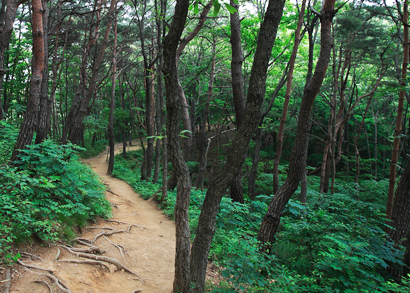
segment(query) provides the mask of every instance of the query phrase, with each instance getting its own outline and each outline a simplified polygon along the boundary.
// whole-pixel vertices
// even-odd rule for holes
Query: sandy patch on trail
[[[174,273],[175,241],[175,224],[167,218],[153,202],[143,200],[128,184],[105,174],[107,170],[106,152],[85,161],[102,179],[112,192],[107,192],[107,198],[113,206],[113,219],[128,224],[120,224],[99,219],[95,224],[83,230],[79,236],[83,238],[92,239],[101,232],[103,227],[108,227],[103,231],[110,232],[110,228],[121,230],[127,230],[130,224],[139,225],[130,228],[130,233],[121,233],[99,237],[93,245],[106,251],[103,255],[117,260],[129,269],[142,277],[144,281],[139,280],[137,276],[122,270],[117,270],[115,265],[105,263],[110,269],[96,265],[69,263],[54,260],[58,250],[58,246],[53,245],[45,247],[37,244],[30,245],[27,251],[42,258],[42,261],[28,258],[20,258],[23,262],[45,268],[54,270],[53,275],[59,279],[74,293],[80,292],[93,293],[104,292],[117,293],[124,293],[139,292],[156,293],[171,292]],[[50,284],[54,292],[65,292],[60,289],[48,278],[40,275],[48,273],[35,269],[27,270],[21,266],[15,265],[12,270],[12,280],[10,292],[50,292],[45,283],[35,283],[34,281],[45,281]],[[59,260],[68,259],[77,259],[77,257],[59,246],[61,252]],[[125,247],[126,251],[123,256],[114,244]],[[122,144],[116,144],[116,154],[122,148]],[[74,247],[87,248],[83,244]],[[93,226],[99,229],[88,229]]]

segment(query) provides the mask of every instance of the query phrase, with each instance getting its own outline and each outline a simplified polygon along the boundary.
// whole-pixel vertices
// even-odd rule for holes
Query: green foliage
[[[5,121],[0,121],[0,165],[6,163],[10,156],[14,147],[15,141],[17,140],[18,134],[18,128],[13,125],[10,124]]]
[[[14,166],[5,165],[0,168],[0,255],[9,249],[12,242],[19,242],[30,239],[34,235],[45,241],[54,241],[61,237],[67,237],[73,235],[73,229],[78,226],[83,227],[87,221],[98,216],[109,217],[111,208],[109,202],[105,199],[103,186],[94,172],[79,162],[75,155],[79,148],[72,145],[59,145],[47,139],[41,144],[33,145],[28,149],[21,151]]]

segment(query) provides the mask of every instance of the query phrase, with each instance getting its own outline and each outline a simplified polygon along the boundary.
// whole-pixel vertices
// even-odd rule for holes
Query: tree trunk
[[[191,280],[195,285],[195,292],[204,292],[205,278],[209,251],[215,230],[216,218],[219,208],[221,200],[227,189],[230,183],[238,174],[242,166],[246,156],[249,143],[253,133],[255,133],[260,121],[261,106],[264,100],[268,64],[276,34],[282,15],[284,4],[284,0],[270,0],[263,22],[260,29],[249,83],[249,87],[243,122],[240,129],[236,133],[228,152],[225,165],[219,170],[218,174],[212,177],[202,208],[199,220],[195,239],[192,246],[191,263]]]
[[[190,266],[190,233],[188,215],[191,186],[191,182],[188,167],[183,157],[180,146],[179,129],[180,114],[179,109],[178,77],[176,60],[177,54],[177,47],[185,25],[189,4],[189,0],[177,0],[173,19],[168,33],[163,42],[163,56],[164,60],[163,69],[166,93],[167,125],[167,147],[170,158],[174,168],[174,173],[178,179],[177,182],[177,195],[175,207],[176,243],[175,270],[175,274],[173,288],[173,292],[178,292],[187,293],[191,291]]]
[[[20,150],[31,144],[34,132],[36,130],[38,117],[37,118],[40,101],[41,89],[43,74],[45,66],[44,51],[43,24],[43,17],[41,0],[32,0],[32,32],[33,40],[32,73],[30,84],[30,91],[25,115],[21,125],[19,135],[10,160],[15,161]]]
[[[256,195],[255,192],[255,183],[257,178],[258,164],[258,163],[260,159],[260,152],[262,136],[262,129],[260,124],[256,132],[256,136],[254,149],[254,153],[252,166],[248,176],[248,195],[251,200],[255,200]]]
[[[43,18],[43,27],[44,35],[43,33],[44,45],[44,58],[45,62],[44,66],[44,70],[41,87],[40,100],[38,119],[37,126],[36,138],[35,143],[38,144],[42,142],[47,136],[50,130],[51,122],[51,111],[49,111],[49,106],[50,100],[48,94],[48,76],[49,78],[48,69],[48,36],[47,38],[48,30],[48,22],[49,10],[47,4],[48,0],[42,0]]]
[[[271,245],[274,240],[274,236],[279,225],[282,212],[285,206],[297,188],[305,170],[302,170],[303,162],[305,158],[305,154],[307,147],[310,115],[314,101],[319,91],[326,73],[330,58],[332,44],[331,27],[333,17],[335,14],[334,6],[336,0],[325,0],[320,17],[321,23],[321,48],[320,53],[314,74],[309,85],[305,88],[300,111],[295,141],[292,150],[287,178],[285,182],[281,187],[273,198],[263,219],[259,233],[258,239],[263,245],[262,250],[266,251],[270,249]]]
[[[202,190],[206,171],[208,150],[210,145],[210,139],[206,139],[205,135],[206,125],[206,121],[208,120],[209,112],[209,108],[211,97],[212,99],[213,84],[215,76],[216,49],[216,41],[214,37],[212,47],[212,51],[213,57],[211,67],[211,73],[208,85],[207,99],[205,105],[204,112],[201,125],[199,131],[198,143],[199,147],[199,157],[198,161],[199,163],[198,172],[195,184],[196,188]]]
[[[285,124],[286,123],[291,91],[293,78],[293,74],[297,53],[301,38],[300,36],[302,24],[304,17],[304,13],[306,4],[306,0],[302,0],[302,6],[299,15],[299,17],[295,34],[295,40],[289,63],[289,67],[287,79],[287,84],[283,109],[279,129],[277,136],[277,146],[274,160],[273,179],[273,194],[275,194],[279,188],[279,165],[282,151],[284,130]]]
[[[6,69],[4,66],[5,64],[5,52],[8,46],[11,35],[13,30],[13,26],[18,6],[24,1],[18,0],[7,0],[7,6],[5,12],[4,10],[6,1],[2,0],[2,7],[0,25],[0,94],[3,89],[3,82]],[[0,120],[6,119],[5,118],[2,105],[0,98]]]
[[[400,85],[400,91],[397,111],[396,126],[394,133],[394,139],[392,152],[392,156],[390,168],[389,184],[387,204],[386,217],[387,219],[391,219],[392,215],[393,203],[394,198],[393,198],[396,179],[396,171],[397,167],[400,144],[400,136],[402,132],[402,124],[404,104],[404,100],[406,89],[407,69],[409,61],[409,50],[410,46],[409,41],[409,36],[408,19],[409,15],[408,8],[408,2],[404,0],[402,20],[403,24],[403,34],[404,38],[403,43],[403,59],[401,76]]]
[[[110,104],[109,121],[108,127],[109,147],[110,153],[108,165],[107,175],[112,175],[113,170],[114,166],[114,117],[113,117],[115,105],[115,96],[116,74],[116,70],[117,58],[116,54],[117,40],[117,18],[115,14],[114,25],[114,37],[113,54],[112,65],[113,63],[112,74],[112,84]],[[116,3],[114,8],[116,11]]]

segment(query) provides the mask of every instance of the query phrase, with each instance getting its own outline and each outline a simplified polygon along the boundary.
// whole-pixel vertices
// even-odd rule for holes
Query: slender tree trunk
[[[258,163],[260,159],[260,152],[262,136],[262,129],[260,124],[256,132],[256,136],[254,149],[254,153],[252,166],[248,176],[248,195],[251,200],[255,200],[256,195],[255,192],[255,184],[257,176],[258,167]]]
[[[167,146],[169,155],[174,168],[174,173],[178,179],[177,186],[177,195],[175,207],[176,243],[175,270],[175,274],[173,288],[173,292],[178,292],[187,293],[191,291],[191,286],[190,269],[189,265],[190,261],[190,233],[188,215],[191,186],[191,182],[188,167],[183,157],[180,146],[179,131],[179,123],[180,119],[179,104],[177,63],[176,61],[178,44],[183,31],[187,15],[189,4],[189,0],[177,0],[173,19],[168,33],[163,42],[163,57],[164,59],[163,70],[165,82],[166,96],[167,120]]]
[[[50,100],[48,94],[48,39],[47,35],[48,33],[48,22],[49,10],[47,4],[48,0],[42,0],[43,20],[43,27],[44,35],[43,33],[44,45],[44,58],[45,62],[44,66],[44,70],[41,87],[40,100],[38,119],[37,126],[36,138],[35,143],[38,144],[42,142],[47,136],[49,132],[51,124],[51,111],[49,111],[49,106]]]
[[[409,36],[408,19],[409,15],[408,8],[408,2],[404,0],[402,21],[403,23],[403,34],[404,38],[403,43],[403,59],[400,86],[401,87],[399,97],[396,122],[396,127],[394,133],[394,139],[392,152],[392,156],[390,168],[389,184],[386,215],[387,220],[392,218],[392,213],[394,197],[393,198],[396,179],[396,171],[397,167],[400,144],[400,136],[402,132],[402,124],[404,104],[404,100],[406,89],[407,69],[409,61],[409,50],[410,46],[409,41]]]
[[[199,165],[198,169],[199,169],[196,180],[195,185],[197,189],[203,189],[203,185],[206,171],[207,161],[207,155],[210,144],[210,139],[206,139],[205,134],[206,126],[206,122],[208,118],[209,114],[209,108],[211,97],[212,99],[213,84],[215,77],[216,48],[216,41],[214,37],[212,47],[212,51],[213,57],[211,67],[211,72],[209,81],[208,86],[207,99],[205,105],[204,112],[201,125],[199,131],[198,143],[199,147]]]
[[[3,82],[6,69],[4,66],[5,64],[5,52],[8,46],[11,35],[13,30],[13,26],[18,6],[24,1],[20,0],[2,0],[2,9],[0,17],[1,17],[0,22],[0,94],[3,89]],[[2,104],[0,98],[0,120],[6,119],[5,118]],[[7,4],[6,10],[5,10],[6,2]]]
[[[30,84],[30,92],[25,115],[21,125],[19,135],[10,160],[15,161],[20,150],[31,144],[34,132],[37,126],[37,118],[40,101],[42,79],[45,66],[44,51],[43,24],[43,17],[41,0],[32,0],[32,27],[33,45],[32,68],[32,74]]]
[[[115,97],[116,75],[116,70],[117,58],[116,54],[117,42],[117,17],[115,14],[114,25],[114,36],[113,55],[112,64],[113,62],[112,77],[112,84],[110,104],[109,121],[108,127],[109,147],[110,153],[108,165],[107,175],[112,175],[113,170],[114,166],[114,117],[113,117],[115,105]],[[115,5],[115,11],[116,9],[116,3]]]
[[[299,15],[299,17],[295,34],[295,40],[289,63],[289,69],[287,79],[287,85],[286,89],[285,98],[280,124],[277,136],[277,146],[274,160],[273,179],[273,194],[275,194],[279,188],[279,165],[282,151],[284,131],[285,123],[286,123],[291,91],[293,78],[293,74],[297,53],[301,38],[300,36],[306,3],[306,0],[303,0],[301,9]]]
[[[263,22],[260,29],[249,83],[249,87],[243,122],[240,129],[236,133],[228,152],[225,165],[212,178],[202,208],[199,220],[195,239],[192,246],[191,263],[191,280],[195,285],[195,292],[204,292],[205,278],[209,251],[215,230],[216,218],[219,208],[221,200],[232,180],[238,175],[246,156],[249,143],[253,133],[256,131],[260,121],[261,106],[264,100],[267,71],[273,45],[282,15],[284,4],[284,0],[270,0]]]
[[[282,212],[285,206],[297,188],[305,170],[301,169],[306,152],[309,127],[309,121],[312,108],[315,99],[318,94],[326,73],[330,58],[332,44],[331,27],[333,17],[335,14],[334,6],[336,0],[325,0],[320,16],[321,24],[321,48],[319,57],[314,74],[309,84],[305,89],[300,110],[296,137],[292,151],[287,179],[273,198],[263,219],[259,233],[258,239],[263,245],[262,250],[266,251],[270,249],[271,244],[274,240],[274,236],[279,225]]]

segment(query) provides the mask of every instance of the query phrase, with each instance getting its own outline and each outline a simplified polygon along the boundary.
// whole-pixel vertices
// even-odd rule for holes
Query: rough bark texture
[[[283,109],[279,128],[277,136],[277,146],[275,154],[274,162],[273,177],[273,194],[275,194],[279,188],[279,165],[282,151],[284,131],[285,125],[287,118],[287,114],[289,106],[293,77],[294,66],[295,64],[297,53],[301,38],[300,36],[306,3],[306,0],[303,0],[301,9],[299,15],[299,17],[295,34],[295,40],[289,63],[289,69],[287,79],[287,84]]]
[[[18,6],[23,2],[20,0],[7,0],[7,7],[5,11],[4,10],[5,6],[4,5],[6,1],[1,1],[3,2],[1,14],[0,25],[0,93],[2,93],[3,85],[3,81],[6,70],[4,67],[5,63],[5,52],[8,46],[11,35],[13,30],[13,26]],[[6,119],[3,110],[2,104],[0,98],[0,120]]]
[[[21,125],[19,135],[10,160],[15,161],[20,150],[31,144],[34,132],[37,126],[37,118],[40,101],[41,87],[44,68],[45,64],[44,55],[43,22],[42,4],[40,0],[32,0],[32,32],[33,40],[32,73],[30,84],[30,91],[25,115]]]
[[[47,67],[48,62],[45,62],[45,66],[41,86],[40,103],[37,128],[36,137],[35,143],[37,144],[42,142],[47,136],[50,130],[51,122],[51,111],[49,111],[49,104],[50,100],[48,94],[48,65]],[[47,4],[48,0],[42,0],[43,14],[43,25],[44,53],[44,60],[48,60],[48,36],[47,38],[48,30],[48,22],[49,10]]]
[[[112,86],[111,91],[110,108],[108,126],[109,149],[110,151],[109,160],[108,164],[107,175],[111,175],[113,171],[114,165],[114,143],[115,145],[114,136],[114,117],[113,117],[115,105],[115,96],[116,74],[116,66],[117,62],[116,58],[117,36],[117,19],[115,16],[114,27],[114,39],[113,52],[113,56],[112,63],[113,61],[112,78]]]
[[[279,225],[282,212],[285,206],[297,188],[305,170],[301,168],[303,165],[308,140],[309,122],[310,116],[314,101],[319,91],[326,73],[330,58],[332,42],[331,31],[332,20],[335,13],[334,8],[335,0],[325,0],[320,17],[321,23],[321,49],[316,68],[310,83],[305,89],[300,110],[296,136],[290,159],[288,175],[286,180],[272,200],[262,222],[258,237],[258,239],[263,245],[262,249],[265,251],[270,249],[271,244],[274,240],[274,236]]]
[[[393,199],[396,177],[396,172],[399,153],[400,143],[400,137],[402,130],[402,125],[404,104],[404,100],[406,89],[407,68],[409,61],[409,50],[410,46],[409,41],[409,36],[408,19],[409,15],[408,8],[408,2],[404,0],[403,11],[403,20],[402,18],[403,26],[403,59],[401,76],[400,85],[401,90],[400,90],[397,113],[396,126],[394,133],[394,138],[390,171],[388,195],[386,215],[386,219],[391,219],[393,206]]]
[[[264,100],[266,79],[268,65],[276,35],[278,26],[281,19],[284,5],[284,0],[270,0],[259,34],[250,78],[246,104],[242,126],[235,135],[230,148],[228,152],[226,164],[220,169],[218,173],[212,177],[202,208],[197,229],[196,237],[193,243],[191,258],[191,280],[195,287],[194,292],[204,292],[205,279],[209,250],[215,230],[216,218],[219,208],[221,200],[227,189],[230,183],[238,174],[244,162],[250,140],[255,132],[260,120],[260,116],[261,106]]]
[[[230,41],[232,49],[231,70],[232,85],[233,101],[237,126],[239,130],[243,122],[243,118],[245,107],[245,95],[244,90],[242,70],[243,56],[241,42],[241,29],[239,15],[239,5],[232,0],[230,0],[230,4],[238,11],[230,14],[231,34]],[[230,195],[232,200],[236,202],[244,203],[242,181],[242,172],[239,173],[230,184]]]
[[[165,82],[166,96],[167,120],[167,143],[168,153],[174,168],[177,179],[177,195],[175,207],[176,243],[175,268],[175,273],[173,291],[186,293],[190,292],[190,231],[189,227],[188,214],[191,186],[191,182],[189,174],[189,170],[181,152],[179,134],[179,123],[180,119],[178,87],[178,77],[176,59],[176,51],[186,20],[189,4],[189,0],[177,0],[173,19],[167,35],[164,39],[163,55],[164,59],[163,70]]]

